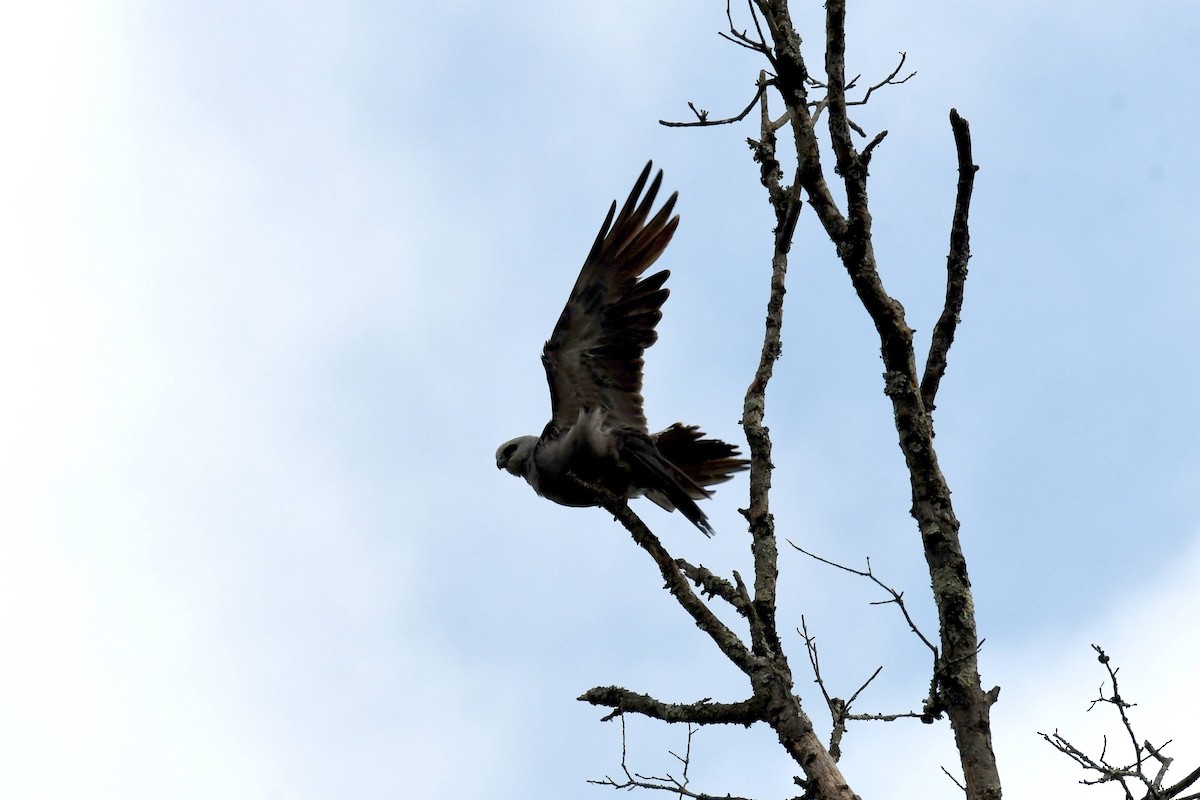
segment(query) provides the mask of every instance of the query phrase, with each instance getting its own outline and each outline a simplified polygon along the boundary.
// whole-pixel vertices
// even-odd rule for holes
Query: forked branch
[[[621,764],[623,779],[617,779],[607,776],[601,780],[588,780],[590,784],[627,790],[644,789],[669,792],[680,798],[691,798],[695,800],[716,800],[717,796],[707,793],[698,793],[691,789],[689,773],[693,737],[698,730],[694,725],[688,724],[686,747],[682,756],[672,751],[667,752],[680,763],[681,771],[678,775],[669,772],[662,776],[641,774],[630,769],[628,764],[627,741],[625,719],[621,716],[621,739],[622,743]],[[725,800],[747,800],[749,799],[726,794],[719,796]]]
[[[707,109],[697,109],[693,102],[689,102],[688,106],[696,117],[696,120],[687,122],[677,121],[659,120],[660,124],[667,127],[704,127],[736,123],[744,119],[754,108],[770,84],[770,80],[760,79],[755,94],[747,105],[739,114],[726,118],[714,120],[709,118]]]
[[[969,123],[951,108],[950,119],[958,159],[958,179],[955,205],[952,219],[949,252],[947,259],[947,278],[944,307],[934,328],[921,387],[922,400],[928,412],[933,413],[938,388],[947,368],[948,356],[960,318],[970,255],[969,214],[975,174],[979,168],[973,162]]]
[[[691,615],[697,626],[708,635],[729,660],[748,674],[753,668],[751,654],[738,636],[723,623],[694,591],[676,560],[669,554],[661,542],[629,507],[625,501],[614,496],[603,505],[630,533],[636,544],[649,554],[658,566],[667,588],[684,610]]]
[[[1093,644],[1099,662],[1106,667],[1111,693],[1106,693],[1105,684],[1101,685],[1098,697],[1091,702],[1088,711],[1100,706],[1110,706],[1116,709],[1120,718],[1122,732],[1130,744],[1130,761],[1113,763],[1110,759],[1108,737],[1104,737],[1100,755],[1093,756],[1076,746],[1056,730],[1051,734],[1039,732],[1040,736],[1057,750],[1073,760],[1090,776],[1079,781],[1083,785],[1119,784],[1127,800],[1135,800],[1139,793],[1144,800],[1198,800],[1200,792],[1184,794],[1200,780],[1200,766],[1174,784],[1166,785],[1166,773],[1175,760],[1162,753],[1170,741],[1157,746],[1137,735],[1128,713],[1136,704],[1129,702],[1121,693],[1117,677],[1119,670],[1113,666],[1110,658],[1100,646]]]
[[[869,558],[867,559],[866,570],[860,570],[838,563],[815,554],[803,548],[788,540],[789,545],[798,551],[811,558],[832,567],[869,580],[889,594],[891,599],[872,603],[872,605],[891,604],[897,605],[910,629],[931,652],[936,662],[938,658],[938,649],[920,630],[911,616],[904,602],[903,592],[899,592],[881,580],[874,574]]]
[[[777,540],[768,498],[772,479],[771,441],[765,424],[766,390],[782,348],[783,301],[789,254],[803,199],[813,207],[878,334],[884,367],[884,392],[891,402],[897,436],[910,478],[912,508],[932,583],[939,622],[938,644],[917,631],[898,592],[891,598],[936,658],[930,696],[921,714],[863,715],[867,718],[917,716],[927,723],[946,711],[956,737],[968,800],[1000,800],[1001,788],[991,742],[989,711],[999,689],[982,690],[978,666],[979,642],[967,569],[949,489],[933,445],[932,407],[958,322],[968,255],[967,219],[974,171],[967,123],[952,111],[951,122],[959,155],[960,177],[947,266],[947,298],[923,376],[918,371],[912,333],[902,305],[886,291],[876,260],[868,195],[868,167],[887,131],[875,135],[859,152],[852,134],[866,135],[848,116],[848,108],[868,102],[876,91],[908,81],[915,72],[901,78],[906,55],[885,79],[868,87],[860,100],[847,99],[858,78],[846,82],[845,0],[826,0],[824,78],[810,76],[786,0],[747,0],[756,36],[735,26],[728,1],[729,41],[765,56],[772,72],[761,71],[754,96],[740,114],[716,121],[689,103],[697,119],[677,127],[702,127],[747,119],[756,104],[760,111],[759,138],[749,140],[775,219],[769,296],[760,359],[745,396],[742,421],[751,460],[749,505],[741,511],[748,521],[754,567],[752,587],[735,574],[733,582],[673,557],[622,501],[605,504],[657,564],[668,589],[696,623],[750,680],[752,696],[742,703],[673,705],[610,687],[591,690],[583,699],[649,716],[717,714],[727,720],[758,709],[789,753],[803,769],[805,796],[822,800],[852,800],[854,796],[829,750],[820,742],[793,689],[793,675],[776,630]],[[815,121],[824,110],[835,159],[834,172],[846,193],[844,211],[829,184]],[[706,596],[729,602],[748,623],[750,637],[744,641],[717,618],[688,580]],[[777,131],[790,129],[796,164],[793,180],[786,182],[778,153]],[[826,693],[827,704],[843,724],[852,717],[848,705]],[[776,92],[784,105],[773,120],[768,107]],[[685,786],[670,787],[686,798]],[[809,96],[812,89],[823,90],[821,98]]]

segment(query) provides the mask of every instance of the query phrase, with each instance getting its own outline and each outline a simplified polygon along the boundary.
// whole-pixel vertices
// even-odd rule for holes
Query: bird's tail
[[[706,439],[704,433],[696,426],[687,426],[677,423],[651,437],[662,456],[686,475],[694,488],[689,495],[696,499],[712,495],[704,488],[729,480],[734,473],[748,469],[749,461],[740,457],[738,447],[717,439]]]
[[[706,516],[696,503],[694,497],[706,497],[709,493],[690,479],[688,475],[665,459],[647,436],[641,435],[627,438],[622,449],[629,463],[635,467],[635,483],[643,490],[646,497],[668,511],[678,508],[683,515],[707,536],[714,536],[714,531]]]
[[[712,495],[704,486],[728,480],[734,472],[745,469],[749,462],[739,458],[736,447],[717,440],[705,439],[697,427],[676,424],[653,437],[631,436],[623,444],[623,451],[630,461],[638,466],[642,474],[637,482],[644,488],[645,496],[667,511],[677,509],[707,536],[712,536],[714,531],[706,516],[695,501]]]

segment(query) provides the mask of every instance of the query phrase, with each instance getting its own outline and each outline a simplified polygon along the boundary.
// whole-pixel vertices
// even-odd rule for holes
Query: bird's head
[[[538,440],[535,436],[522,436],[510,440],[501,445],[496,452],[496,460],[497,468],[506,470],[514,476],[524,476],[526,465]]]

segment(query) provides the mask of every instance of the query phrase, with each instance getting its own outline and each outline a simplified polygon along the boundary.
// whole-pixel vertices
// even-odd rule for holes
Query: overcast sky
[[[732,441],[761,340],[773,222],[745,142],[753,126],[670,131],[656,120],[688,117],[687,101],[724,117],[748,102],[761,62],[715,36],[726,25],[722,2],[207,3],[29,3],[7,9],[0,30],[0,647],[0,796],[7,798],[604,798],[613,792],[584,782],[620,771],[620,729],[574,698],[589,687],[615,683],[671,701],[744,699],[746,684],[662,590],[654,566],[602,510],[558,508],[493,466],[498,443],[542,428],[550,411],[539,354],[605,211],[652,157],[679,196],[680,228],[662,263],[674,272],[659,343],[647,354],[646,397],[652,427],[683,420]],[[956,167],[947,113],[954,106],[971,122],[978,172],[967,302],[937,409],[939,455],[953,490],[976,593],[985,686],[1002,685],[995,740],[1008,796],[1113,797],[1074,785],[1080,774],[1035,735],[1057,727],[1094,750],[1113,721],[1105,710],[1085,711],[1104,675],[1088,644],[1103,643],[1118,664],[1140,736],[1172,743],[1181,776],[1200,761],[1200,705],[1194,688],[1200,564],[1200,355],[1196,215],[1200,8],[1194,0],[850,3],[849,69],[873,83],[905,51],[916,78],[878,94],[854,117],[869,133],[889,129],[871,164],[880,271],[925,342],[939,310]],[[781,534],[830,558],[874,568],[906,597],[930,636],[936,627],[872,326],[808,210],[792,258],[782,357],[767,405],[776,451],[774,506]],[[916,709],[929,685],[926,653],[877,591],[785,549],[781,554],[781,629],[808,621],[833,692],[845,696],[883,664],[859,711]],[[939,766],[956,769],[947,725],[852,726],[842,766],[862,797],[958,797]],[[694,790],[772,798],[793,796],[795,769],[767,730],[703,730],[692,743]],[[705,506],[719,534],[706,541],[681,516],[634,504],[673,551],[723,574],[749,566],[742,476]],[[644,773],[672,770],[684,731],[631,719],[629,766]],[[799,693],[822,731],[828,728],[797,635],[788,635]],[[794,2],[802,36],[820,46],[819,5]]]

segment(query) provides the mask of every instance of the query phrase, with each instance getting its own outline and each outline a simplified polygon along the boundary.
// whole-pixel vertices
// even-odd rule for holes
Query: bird
[[[664,252],[679,223],[678,215],[672,216],[678,193],[673,193],[656,213],[650,217],[664,175],[660,169],[646,190],[653,162],[648,162],[619,212],[613,201],[541,356],[551,395],[552,416],[539,436],[520,436],[503,443],[496,452],[496,467],[526,480],[539,495],[566,507],[600,506],[613,498],[627,500],[642,495],[669,512],[676,509],[707,537],[715,531],[696,501],[713,495],[708,487],[725,481],[749,466],[736,446],[705,435],[698,426],[675,423],[658,433],[649,433],[642,397],[644,351],[657,341],[656,327],[669,292],[665,285],[669,269],[642,277]]]

